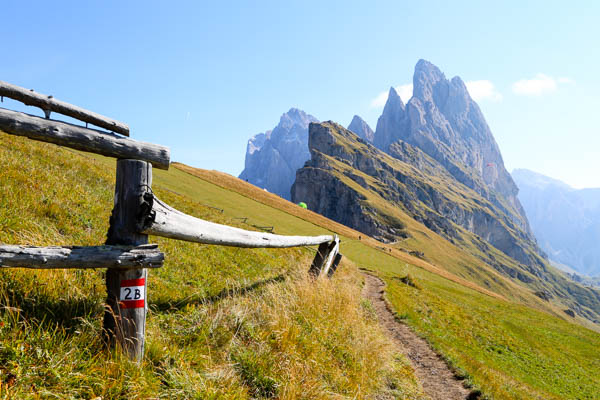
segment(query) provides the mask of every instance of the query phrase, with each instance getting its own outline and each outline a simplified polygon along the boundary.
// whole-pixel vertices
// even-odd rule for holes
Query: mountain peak
[[[292,107],[290,110],[283,114],[280,118],[280,125],[286,127],[290,127],[297,124],[303,127],[307,127],[310,122],[317,122],[318,120],[313,116],[297,108]]]
[[[413,78],[413,96],[420,99],[425,102],[432,101],[438,104],[443,104],[447,98],[448,88],[448,82],[445,76],[437,66],[425,60],[419,60],[415,67],[415,70]]]
[[[401,98],[394,87],[390,87],[387,100],[384,109],[384,113],[388,112],[392,112],[400,109],[404,112],[405,106]]]
[[[292,116],[303,116],[307,115],[303,110],[293,107],[291,107],[284,115],[286,114]]]
[[[402,100],[394,87],[391,87],[389,91],[389,95],[382,114],[378,120],[373,142],[375,146],[381,149],[387,150],[388,146],[399,138],[398,134],[404,130],[406,118],[406,108]]]
[[[272,130],[256,135],[249,140],[246,153],[245,168],[240,175],[240,179],[244,179],[253,184],[285,198],[290,199],[290,188],[294,181],[296,171],[311,157],[308,148],[308,127],[311,122],[319,122],[315,117],[297,108],[292,107],[280,117],[279,124]]]
[[[455,76],[450,81],[452,85],[458,88],[461,88],[468,92],[467,88],[464,82],[459,76]]]
[[[280,123],[283,122],[288,122],[297,123],[301,125],[307,125],[311,122],[315,122],[318,120],[311,115],[303,111],[298,108],[293,107],[287,112],[282,114],[280,119]]]
[[[414,84],[416,88],[418,82],[419,83],[426,82],[435,83],[441,80],[447,80],[444,74],[437,66],[430,62],[420,58],[415,67],[414,78]],[[417,77],[419,79],[417,82]]]
[[[396,90],[390,90],[390,97],[378,122],[373,145],[388,153],[391,143],[401,140],[419,148],[431,157],[438,161],[459,181],[469,187],[482,193],[492,201],[497,201],[487,190],[492,189],[504,196],[507,202],[497,204],[501,209],[507,205],[512,209],[507,211],[526,232],[531,233],[523,211],[516,197],[518,190],[511,177],[505,169],[500,151],[480,109],[471,98],[465,85],[461,78],[455,76],[450,82],[438,67],[428,61],[421,59],[416,63],[413,80],[413,96],[406,107],[400,107]]]
[[[360,137],[368,141],[369,142],[373,142],[374,137],[374,133],[366,121],[364,121],[359,115],[354,115],[352,120],[347,129],[355,133]]]

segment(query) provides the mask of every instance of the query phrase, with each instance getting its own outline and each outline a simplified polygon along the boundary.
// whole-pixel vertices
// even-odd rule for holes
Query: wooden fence
[[[0,267],[14,267],[43,269],[56,268],[106,268],[107,304],[104,317],[103,333],[109,345],[119,344],[131,360],[141,361],[144,351],[147,304],[147,288],[148,268],[161,268],[165,258],[156,245],[148,244],[148,234],[199,243],[250,248],[280,248],[319,245],[318,250],[309,270],[315,277],[332,276],[341,259],[338,235],[308,236],[285,236],[262,232],[250,231],[214,223],[187,215],[162,202],[152,192],[152,167],[168,170],[170,162],[170,150],[164,146],[136,141],[119,135],[129,136],[129,127],[123,123],[29,90],[0,81],[0,98],[6,97],[43,109],[46,118],[0,108],[0,130],[11,134],[116,158],[117,164],[114,204],[106,244],[102,246],[35,247],[31,246],[0,245]],[[49,119],[52,111],[86,122],[86,127]],[[88,128],[88,123],[107,129],[111,132]]]

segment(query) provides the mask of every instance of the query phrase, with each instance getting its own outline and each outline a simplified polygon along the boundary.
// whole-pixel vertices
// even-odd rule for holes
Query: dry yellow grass
[[[356,268],[346,264],[335,280],[322,279],[315,281],[303,273],[298,274],[287,284],[279,287],[272,285],[259,294],[253,294],[236,303],[232,308],[233,312],[246,318],[257,328],[254,334],[264,337],[259,341],[276,343],[273,356],[272,372],[283,384],[279,389],[278,399],[291,399],[313,398],[317,399],[340,398],[339,393],[354,394],[354,398],[370,398],[377,393],[380,397],[387,392],[390,398],[422,398],[421,390],[408,363],[381,328],[369,303],[361,299],[360,291],[361,279]],[[324,375],[332,387],[324,387],[322,381]],[[264,349],[256,347],[250,350],[259,355]]]
[[[151,272],[147,350],[142,368],[125,360],[118,352],[105,352],[99,340],[105,295],[102,271],[45,271],[1,270],[0,288],[0,398],[163,398],[244,399],[261,397],[332,399],[422,398],[419,388],[405,360],[395,352],[373,317],[371,304],[360,299],[360,276],[353,264],[346,262],[332,279],[312,283],[305,274],[312,255],[303,249],[236,249],[155,238],[167,256],[167,266]],[[428,340],[489,397],[513,399],[529,398],[599,398],[597,350],[600,340],[597,333],[521,305],[506,288],[502,293],[512,301],[505,302],[454,283],[462,277],[442,278],[447,272],[430,273],[431,268],[452,267],[461,263],[453,247],[421,227],[411,242],[400,245],[425,251],[439,267],[372,241],[357,241],[345,230],[344,250],[363,266],[375,266],[388,285],[387,296],[397,314]],[[66,244],[98,244],[104,241],[114,185],[114,160],[85,156],[48,145],[0,134],[0,241],[7,243]],[[263,224],[272,222],[287,233],[321,231],[302,210],[291,204],[288,214],[249,200],[268,195],[254,188],[244,198],[234,189],[227,190],[174,168],[167,172],[157,170],[153,186],[158,196],[182,211],[214,222],[240,226],[235,217],[244,216]],[[220,213],[203,203],[237,210]],[[426,241],[417,235],[428,236],[430,247],[419,249]],[[402,277],[410,277],[416,287],[403,283]],[[290,217],[292,211],[303,218]]]

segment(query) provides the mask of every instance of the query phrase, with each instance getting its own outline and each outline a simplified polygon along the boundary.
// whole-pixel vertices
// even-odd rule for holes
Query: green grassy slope
[[[557,309],[533,295],[531,290],[485,269],[481,262],[417,223],[407,220],[407,228],[413,233],[420,230],[421,234],[411,239],[416,249],[420,243],[426,246],[426,255],[435,255],[437,267],[446,267],[462,274],[465,278],[479,280],[482,276],[490,278],[490,288],[503,294],[504,300],[471,289],[417,266],[420,260],[408,261],[400,251],[389,252],[386,246],[371,246],[366,238],[360,241],[350,238],[342,241],[342,253],[359,266],[379,273],[388,283],[387,296],[398,316],[424,337],[478,388],[487,396],[498,399],[547,399],[570,398],[593,399],[600,396],[600,380],[597,376],[600,366],[596,350],[600,344],[600,334],[575,323]],[[298,207],[288,208],[292,204],[282,199],[274,200],[259,189],[237,179],[216,172],[197,170],[184,166],[177,166],[204,178],[198,181],[199,192],[221,191],[220,197],[228,197],[241,208],[234,213],[244,212],[243,204],[262,211],[255,198],[273,207],[303,216],[304,220],[289,215],[274,222],[277,230],[284,230],[288,222],[307,233],[320,232],[320,228],[310,228],[309,221],[322,226],[324,219]],[[402,282],[407,275],[419,288],[414,288]],[[256,213],[253,218],[259,223],[269,222]],[[237,193],[229,193],[221,188],[228,188]],[[332,228],[336,225],[330,222],[324,226]]]
[[[393,352],[360,296],[360,278],[351,262],[342,265],[331,282],[308,284],[300,271],[306,271],[311,254],[304,250],[252,250],[205,246],[152,238],[167,253],[167,266],[151,273],[149,293],[148,350],[141,370],[114,353],[106,353],[98,340],[104,295],[102,271],[48,271],[0,270],[0,381],[17,397],[129,398],[133,397],[232,398],[276,395],[281,398],[371,398],[384,391],[399,397],[418,398],[419,389],[404,360]],[[376,271],[388,282],[387,296],[397,313],[488,396],[496,398],[598,398],[600,364],[594,352],[600,345],[600,334],[551,315],[554,309],[536,301],[530,290],[489,273],[490,286],[507,300],[485,295],[424,269],[427,264],[396,249],[379,250],[367,237],[360,241],[348,230],[341,252],[360,267]],[[114,161],[73,152],[0,134],[0,242],[38,244],[99,244],[104,240],[112,196]],[[248,224],[275,226],[275,233],[315,234],[329,231],[335,224],[322,224],[325,219],[283,211],[276,203],[258,202],[263,192],[255,188],[254,196],[223,188],[232,180],[220,180],[221,186],[174,168],[167,172],[155,170],[154,189],[160,197],[182,211],[211,220],[249,228],[234,217],[248,217]],[[428,238],[426,254],[437,267],[455,271],[468,279],[476,279],[460,264],[467,259],[476,270],[477,262],[421,225],[408,226]],[[398,279],[409,275],[419,288],[412,288]],[[222,208],[223,213],[205,206]],[[56,197],[40,196],[52,192]]]
[[[105,290],[102,270],[36,271],[17,269],[0,269],[0,398],[102,398],[106,399],[161,398],[230,399],[257,398],[371,398],[376,395],[421,398],[419,386],[403,358],[380,329],[368,305],[360,301],[361,279],[355,267],[346,261],[335,280],[314,282],[305,277],[314,251],[306,249],[242,249],[201,245],[151,237],[167,255],[164,268],[150,271],[148,294],[147,350],[141,368],[125,360],[118,351],[106,351],[100,339]],[[47,245],[94,245],[103,243],[112,206],[115,160],[88,155],[0,133],[0,243]],[[174,169],[156,173],[154,191],[164,200],[182,211],[208,220],[247,228],[228,211],[223,213],[204,205],[220,196],[219,207],[238,206],[239,198],[217,188],[205,197],[192,191],[199,180]],[[272,216],[275,221],[286,214],[271,209],[260,217]],[[244,208],[252,217],[255,205],[247,201]]]

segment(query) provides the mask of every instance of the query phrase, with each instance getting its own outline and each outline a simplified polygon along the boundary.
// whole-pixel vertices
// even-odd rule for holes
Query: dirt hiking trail
[[[462,381],[457,379],[444,361],[431,349],[426,341],[418,336],[406,325],[397,321],[384,298],[384,292],[385,284],[381,279],[368,273],[363,273],[365,284],[362,295],[371,301],[380,323],[388,332],[402,353],[407,356],[410,360],[416,376],[420,382],[426,395],[436,400],[476,399],[477,397],[467,389],[463,387]]]

